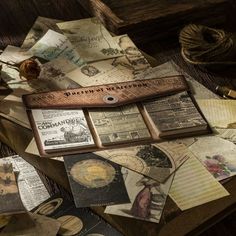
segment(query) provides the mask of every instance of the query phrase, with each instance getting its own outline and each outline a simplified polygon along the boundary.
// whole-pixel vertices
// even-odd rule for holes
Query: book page
[[[198,99],[197,102],[200,108],[208,121],[212,127],[223,128],[236,128],[236,100],[232,100],[216,99],[218,100],[212,99]]]
[[[194,156],[191,156],[176,172],[174,178],[169,194],[170,196],[175,202],[181,210],[186,210],[193,207],[215,200],[229,195],[226,189],[216,180]]]
[[[96,61],[111,58],[123,55],[120,47],[114,40],[110,34],[98,19],[94,17],[95,18],[90,18],[78,20],[59,23],[57,25],[62,32],[67,36],[70,41],[75,47],[77,51],[86,62]]]

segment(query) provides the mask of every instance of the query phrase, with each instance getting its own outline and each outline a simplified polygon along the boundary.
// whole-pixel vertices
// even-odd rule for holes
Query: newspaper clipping
[[[36,129],[38,133],[42,146],[44,150],[49,150],[66,148],[70,147],[89,146],[95,145],[86,121],[84,114],[82,110],[44,110],[36,109],[31,111],[36,125]]]

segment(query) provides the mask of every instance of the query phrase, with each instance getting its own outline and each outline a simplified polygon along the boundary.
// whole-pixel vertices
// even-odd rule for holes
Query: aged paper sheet
[[[215,200],[227,196],[229,194],[219,182],[214,178],[194,156],[191,156],[176,172],[174,178],[169,194],[170,196],[176,203],[181,210],[186,210],[193,207]]]
[[[110,34],[102,24],[97,18],[88,18],[84,19],[59,23],[57,25],[62,32],[67,36],[70,41],[75,47],[77,51],[86,62],[96,61],[116,57],[122,55],[121,49]]]
[[[29,52],[30,52],[35,56],[42,58],[49,61],[58,58],[58,57],[62,57],[67,59],[78,66],[83,66],[81,65],[86,64],[78,53],[74,48],[74,47],[70,42],[67,37],[62,34],[56,32],[52,30],[48,30],[46,34],[31,48],[30,48]]]
[[[151,67],[147,61],[141,53],[136,46],[127,35],[120,35],[122,36],[117,36],[113,38],[121,48],[124,52],[124,56],[119,57],[90,63],[67,74],[68,77],[76,82],[82,86],[86,86],[97,85],[127,81],[134,80],[136,76],[144,70]]]
[[[189,147],[190,151],[198,158],[211,174],[218,180],[226,179],[231,176],[236,175],[236,160],[235,156],[236,150],[236,145],[233,143],[216,136],[203,136],[201,137],[196,137],[194,142]]]
[[[130,170],[123,167],[122,170],[124,174],[125,183],[129,196],[131,202],[126,204],[112,205],[114,206],[106,206],[105,213],[117,215],[139,219],[152,222],[158,223],[160,220],[165,203],[171,185],[173,178],[173,174],[165,183],[161,184],[153,180],[135,172]]]
[[[3,159],[7,160],[12,163],[14,172],[19,172],[19,177],[18,175],[17,182],[21,199],[23,204],[28,211],[32,210],[34,208],[50,197],[50,196],[47,190],[39,176],[34,167],[27,162],[22,158],[20,156],[16,155],[17,156],[11,156]]]
[[[189,151],[185,145],[177,143],[173,141],[171,142],[164,142],[156,144],[148,145],[143,145],[132,147],[108,150],[96,152],[96,154],[114,162],[125,167],[149,177],[155,179],[156,181],[163,182],[181,165],[188,159],[188,155]]]
[[[55,31],[61,33],[59,29],[56,24],[60,22],[60,20],[53,19],[39,16],[36,20],[34,24],[28,33],[21,47],[21,48],[29,50],[27,49],[29,49],[50,29]]]
[[[212,127],[223,128],[236,128],[236,101],[234,100],[230,100],[216,99],[218,100],[212,99],[198,99],[197,102],[200,108],[208,121]]]

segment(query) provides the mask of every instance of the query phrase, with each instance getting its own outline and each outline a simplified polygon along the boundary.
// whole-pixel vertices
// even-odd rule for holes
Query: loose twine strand
[[[215,29],[205,26],[201,25],[189,24],[182,29],[179,36],[179,41],[181,45],[181,53],[183,57],[186,61],[190,63],[199,65],[226,64],[236,64],[235,55],[235,47],[236,43],[233,38],[231,34],[219,29]]]

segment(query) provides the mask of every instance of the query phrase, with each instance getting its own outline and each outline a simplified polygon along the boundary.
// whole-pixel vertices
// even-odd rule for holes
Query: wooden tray
[[[226,10],[230,7],[229,0],[197,0],[199,1],[191,0],[150,0],[146,1],[140,0],[77,0],[90,14],[96,16],[101,20],[108,30],[118,35],[126,33],[137,43],[143,43],[157,39],[165,39],[171,36],[176,38],[180,29],[187,23],[199,23],[214,26],[219,26],[226,22]]]

